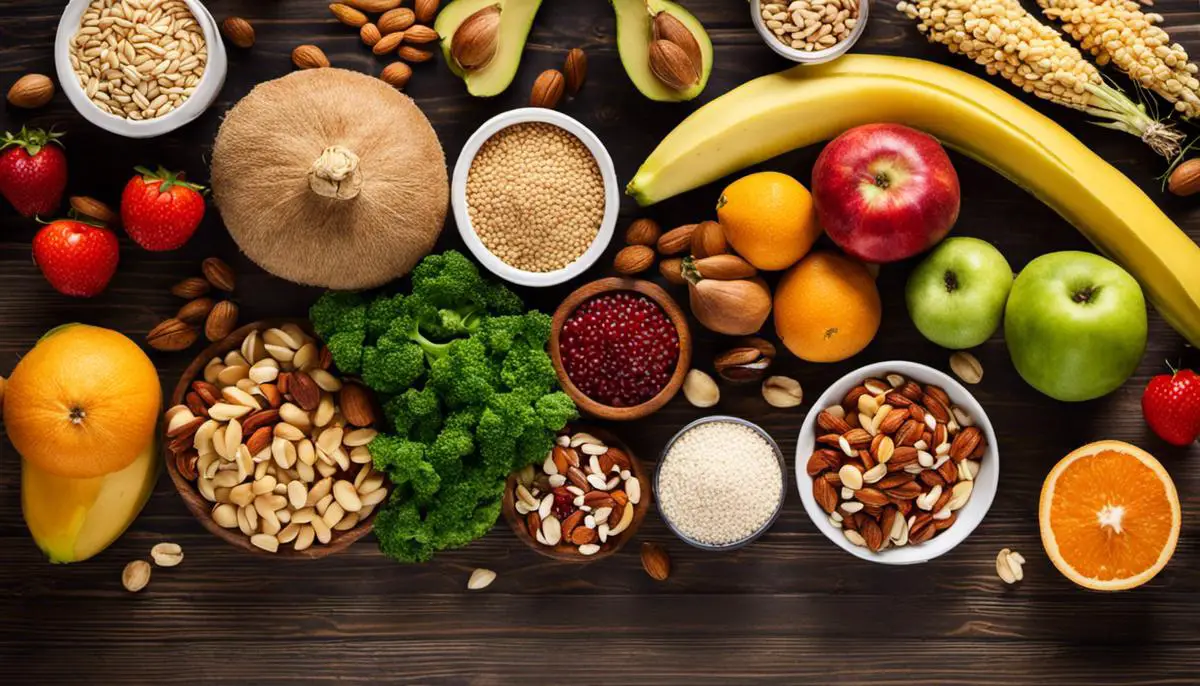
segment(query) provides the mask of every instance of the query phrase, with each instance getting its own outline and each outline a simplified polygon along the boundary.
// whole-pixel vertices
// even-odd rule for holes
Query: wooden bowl
[[[330,543],[324,545],[317,542],[303,551],[296,551],[289,545],[281,545],[276,553],[271,553],[254,546],[240,529],[227,529],[218,525],[211,517],[212,504],[199,494],[194,483],[180,473],[173,456],[168,449],[163,422],[162,450],[167,472],[184,502],[193,515],[208,531],[234,546],[257,555],[287,559],[318,559],[344,550],[371,530],[378,507],[368,518],[349,530],[332,532]],[[316,338],[308,320],[286,319],[271,319],[256,322],[240,327],[222,340],[208,346],[185,370],[172,394],[170,406],[182,404],[193,381],[202,378],[204,368],[213,357],[221,357],[238,347],[251,331],[275,328],[289,323],[297,325]]]
[[[648,416],[662,407],[674,397],[680,389],[690,365],[692,352],[690,331],[684,311],[665,290],[649,281],[616,277],[609,277],[586,284],[570,294],[555,311],[549,345],[550,355],[562,388],[585,414],[602,419],[621,421],[635,420]],[[618,291],[630,291],[649,297],[664,311],[676,329],[679,339],[679,356],[675,370],[668,382],[654,397],[636,406],[616,407],[605,405],[588,397],[572,383],[562,363],[560,344],[560,332],[567,318],[584,302],[598,295]]]
[[[633,474],[641,483],[641,499],[635,507],[632,521],[628,528],[618,536],[602,544],[600,550],[591,556],[579,554],[577,547],[569,543],[562,543],[553,547],[542,545],[529,533],[525,517],[516,512],[514,492],[517,482],[517,473],[510,474],[506,482],[501,512],[518,538],[537,553],[561,562],[580,564],[590,563],[614,554],[636,535],[646,516],[652,501],[652,483],[647,480],[650,476],[639,459],[629,449],[627,445],[611,432],[598,427],[585,425],[574,425],[565,430],[571,434],[585,431],[600,439],[607,445],[621,449],[629,456]]]

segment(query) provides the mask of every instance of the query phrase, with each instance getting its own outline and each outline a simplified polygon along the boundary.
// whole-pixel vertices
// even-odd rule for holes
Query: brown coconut
[[[298,71],[256,87],[226,115],[213,148],[211,182],[214,200],[231,235],[248,257],[270,273],[293,282],[336,289],[360,289],[378,286],[405,274],[432,249],[443,227],[448,207],[448,182],[444,153],[431,124],[411,99],[378,79],[350,71],[328,68]]]

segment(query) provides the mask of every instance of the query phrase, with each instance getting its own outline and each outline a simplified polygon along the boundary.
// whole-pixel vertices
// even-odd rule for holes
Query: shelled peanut
[[[201,379],[193,381],[183,403],[166,411],[168,449],[181,476],[195,483],[198,494],[213,504],[211,518],[221,527],[240,530],[257,547],[271,552],[288,543],[298,552],[316,543],[329,544],[336,532],[349,530],[368,518],[388,493],[385,477],[372,469],[369,446],[376,436],[374,404],[368,391],[360,385],[343,382],[328,370],[332,363],[327,350],[294,323],[251,332],[237,349],[207,362]]]

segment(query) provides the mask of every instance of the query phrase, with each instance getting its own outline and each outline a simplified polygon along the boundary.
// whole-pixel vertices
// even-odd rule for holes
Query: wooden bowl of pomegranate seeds
[[[375,402],[365,387],[339,378],[329,370],[328,356],[306,320],[275,319],[245,325],[203,351],[184,372],[173,393],[164,424],[162,442],[167,471],[189,510],[208,531],[237,547],[256,554],[293,559],[317,559],[343,550],[370,531],[377,508],[391,488],[383,474],[373,471],[366,447],[374,436]]]
[[[502,505],[503,514],[517,537],[538,553],[562,562],[587,563],[612,555],[637,534],[650,506],[652,488],[645,468],[622,441],[610,432],[596,427],[577,425],[566,428],[556,439],[555,446],[543,462],[511,474],[507,480]]]
[[[673,298],[657,285],[643,280],[613,277],[598,280],[582,286],[567,297],[554,314],[549,350],[561,386],[585,414],[607,420],[633,420],[648,416],[670,401],[680,389],[691,362],[691,337],[685,314]]]

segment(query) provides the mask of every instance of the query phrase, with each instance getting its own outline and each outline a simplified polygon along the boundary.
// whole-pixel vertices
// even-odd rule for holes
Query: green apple
[[[1049,396],[1062,401],[1084,401],[1108,394],[1123,384],[1135,370],[1144,352],[1147,338],[1147,315],[1144,297],[1137,281],[1118,265],[1098,255],[1073,250],[1039,256],[1023,269],[1014,282],[1005,313],[1005,339],[1016,369],[1030,385]]]
[[[906,288],[906,300],[909,313],[918,330],[930,341],[949,349],[966,349],[982,344],[998,329],[1013,280],[1013,274],[1010,265],[1001,253],[987,241],[969,237],[954,237],[943,241],[918,265],[910,276]]]

